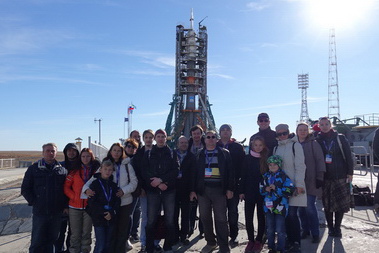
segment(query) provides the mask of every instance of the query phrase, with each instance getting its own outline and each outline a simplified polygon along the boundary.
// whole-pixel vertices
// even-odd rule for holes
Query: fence
[[[0,168],[11,168],[16,167],[16,159],[12,158],[7,158],[9,159],[0,159]]]

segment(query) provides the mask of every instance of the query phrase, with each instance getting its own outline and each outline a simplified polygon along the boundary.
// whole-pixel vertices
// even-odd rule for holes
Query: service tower
[[[197,124],[201,125],[204,130],[209,129],[215,130],[215,122],[211,110],[207,94],[207,50],[208,40],[206,27],[201,25],[200,20],[197,34],[194,29],[194,24],[193,11],[191,11],[190,24],[190,29],[185,28],[181,25],[176,26],[176,57],[175,80],[175,93],[173,96],[173,101],[170,103],[171,109],[166,122],[166,131],[169,136],[169,143],[174,144],[180,135],[190,136],[190,128]]]

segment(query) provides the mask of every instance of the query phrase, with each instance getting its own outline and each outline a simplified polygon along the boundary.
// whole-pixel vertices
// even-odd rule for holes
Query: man
[[[176,182],[175,214],[176,241],[180,241],[183,245],[188,245],[189,243],[188,237],[189,233],[190,218],[190,200],[189,202],[191,175],[196,171],[196,159],[195,155],[188,151],[188,139],[184,136],[180,136],[178,139],[178,148],[175,150],[177,155],[180,167]],[[181,218],[180,229],[179,228],[179,213],[181,214]]]
[[[21,187],[21,193],[27,201],[29,206],[33,206],[33,216],[32,225],[31,244],[29,250],[30,253],[38,252],[55,252],[54,242],[58,239],[61,222],[61,217],[64,209],[67,205],[67,200],[64,194],[63,187],[67,173],[67,171],[60,163],[56,161],[57,147],[54,143],[47,143],[42,146],[43,152],[42,151],[43,158],[29,167],[26,172]]]
[[[241,170],[242,165],[245,155],[244,149],[242,145],[231,138],[232,134],[232,126],[228,124],[223,124],[220,128],[220,139],[217,144],[218,146],[229,150],[233,165],[235,178],[235,183],[237,187],[240,178]],[[238,232],[238,216],[239,218],[238,209],[239,198],[238,194],[234,194],[232,198],[227,200],[228,214],[228,219],[230,234],[229,233],[230,239],[229,243],[232,248],[238,246],[238,238],[237,240]]]
[[[176,180],[178,173],[178,166],[177,155],[166,145],[167,135],[165,131],[159,128],[155,133],[155,137],[156,145],[153,146],[150,152],[146,152],[142,160],[142,169],[141,174],[144,182],[144,186],[147,196],[148,215],[147,216],[148,220],[146,228],[146,251],[149,253],[154,253],[154,239],[155,227],[163,204],[163,207],[166,231],[166,235],[164,245],[163,247],[164,251],[172,252],[172,245],[174,241],[175,233],[174,217]]]
[[[234,184],[234,173],[231,158],[228,150],[217,147],[217,137],[215,131],[210,130],[206,132],[205,147],[198,155],[196,170],[192,181],[190,199],[192,200],[197,198],[199,203],[200,217],[203,224],[205,237],[207,244],[200,252],[205,253],[211,252],[219,245],[220,253],[226,253],[231,252],[228,243],[228,225],[226,213],[227,209],[227,199],[233,198]],[[213,227],[212,210],[215,222],[216,236],[213,231]]]
[[[69,221],[68,215],[69,214],[64,212],[62,216],[62,218],[59,237],[58,238],[54,244],[57,253],[64,252],[69,252],[70,245],[70,241],[71,233],[68,221]],[[73,170],[75,166],[80,166],[80,160],[78,147],[73,143],[68,143],[65,147],[63,151],[65,160],[61,162],[62,166],[66,168],[68,172],[68,173]],[[66,240],[66,249],[65,251],[64,245],[66,234],[67,226],[68,228],[68,234]]]
[[[138,142],[139,146],[138,148],[139,150],[142,146],[141,138],[140,133],[138,130],[135,130],[131,131],[131,132],[129,137],[134,139]]]
[[[250,143],[254,137],[259,135],[260,136],[264,138],[266,146],[268,147],[269,151],[268,157],[269,156],[273,155],[273,150],[275,146],[277,146],[276,132],[270,129],[270,119],[267,113],[260,113],[258,116],[257,123],[259,127],[259,132],[256,133],[250,137]]]

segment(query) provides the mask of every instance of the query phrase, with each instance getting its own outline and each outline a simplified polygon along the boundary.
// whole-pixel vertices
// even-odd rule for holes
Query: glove
[[[323,186],[324,182],[323,180],[316,179],[316,188],[318,189]]]

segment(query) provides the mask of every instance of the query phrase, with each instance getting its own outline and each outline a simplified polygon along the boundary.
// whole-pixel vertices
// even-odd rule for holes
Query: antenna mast
[[[301,89],[302,93],[302,100],[300,118],[300,122],[303,122],[308,123],[309,121],[309,117],[307,103],[307,89],[309,86],[309,75],[308,73],[306,74],[298,74],[298,88]]]
[[[328,116],[329,118],[334,117],[340,118],[339,94],[338,79],[337,62],[336,47],[335,34],[335,30],[336,29],[332,28],[329,33],[329,62],[328,85]]]

